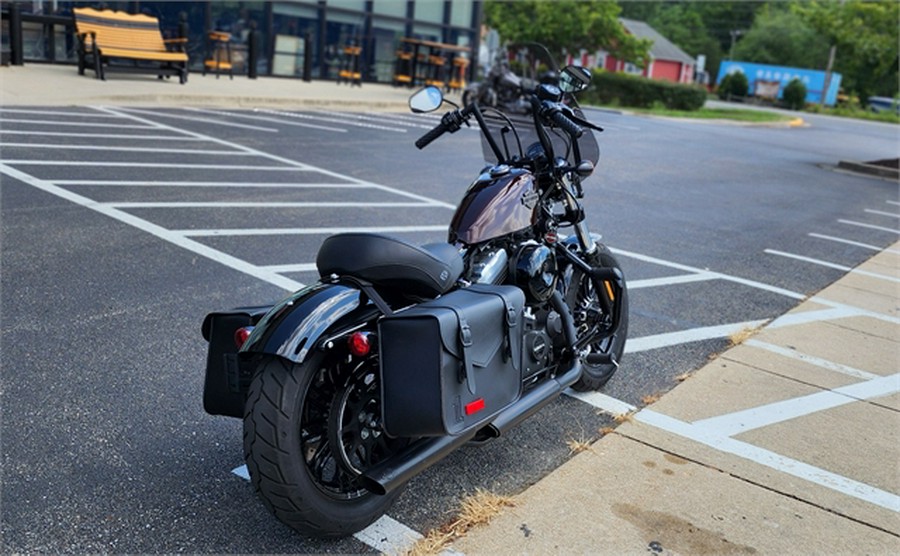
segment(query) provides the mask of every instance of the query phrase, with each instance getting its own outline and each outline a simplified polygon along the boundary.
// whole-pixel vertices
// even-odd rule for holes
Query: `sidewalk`
[[[900,552],[900,357],[900,241],[742,343],[718,357],[651,406],[633,414],[613,432],[516,497],[516,506],[454,543],[453,550],[469,554],[884,554]],[[29,65],[24,67],[0,67],[0,107],[89,105],[317,108],[406,111],[410,89],[368,84],[361,87],[265,77],[254,79],[191,75],[186,86],[145,76],[111,74],[106,82],[78,75],[74,66]],[[615,407],[614,401],[601,395],[592,397],[599,407]],[[622,414],[634,408],[622,407],[612,412]]]
[[[78,76],[76,66],[30,64],[23,66],[0,67],[0,106],[30,105],[37,106],[107,105],[127,106],[208,107],[225,108],[336,109],[358,111],[408,111],[408,99],[412,89],[380,84],[365,83],[360,87],[328,81],[305,82],[298,79],[263,77],[251,80],[244,76],[227,77],[210,74],[191,73],[186,84],[180,85],[177,79],[159,80],[151,75],[119,73],[109,73],[105,82],[94,78],[93,72],[87,70],[84,76]]]
[[[711,362],[657,402],[634,414],[614,431],[515,498],[515,504],[485,527],[474,529],[451,548],[467,554],[896,554],[900,549],[900,345],[900,241]]]

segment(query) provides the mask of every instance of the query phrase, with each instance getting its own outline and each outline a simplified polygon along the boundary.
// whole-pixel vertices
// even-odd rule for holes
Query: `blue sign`
[[[749,94],[753,94],[756,89],[756,81],[779,82],[778,98],[780,98],[784,87],[793,79],[798,79],[807,87],[807,103],[820,103],[825,85],[825,72],[823,71],[745,62],[725,60],[721,62],[716,83],[719,85],[726,74],[738,72],[745,74],[749,83]],[[829,88],[825,97],[825,104],[833,106],[836,102],[838,92],[842,78],[841,74],[832,72],[832,76]]]

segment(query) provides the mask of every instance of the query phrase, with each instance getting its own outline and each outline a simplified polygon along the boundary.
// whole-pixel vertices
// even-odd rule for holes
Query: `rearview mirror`
[[[570,65],[564,68],[560,76],[559,85],[560,89],[566,93],[575,93],[583,90],[587,88],[591,81],[592,76],[590,70],[581,66]]]
[[[413,113],[425,113],[433,111],[439,108],[443,101],[443,96],[440,90],[436,87],[432,86],[428,86],[414,93],[409,99],[409,107]]]

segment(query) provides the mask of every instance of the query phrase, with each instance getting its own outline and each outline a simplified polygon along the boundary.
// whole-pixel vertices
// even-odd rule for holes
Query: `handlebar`
[[[474,109],[474,105],[470,105],[460,110],[458,109],[444,114],[440,123],[417,140],[415,144],[418,149],[423,149],[432,142],[447,132],[453,133],[459,130],[462,124],[466,122]]]
[[[545,100],[541,109],[549,120],[565,131],[575,139],[581,138],[585,130],[578,124],[567,116],[563,111],[559,109],[557,104]]]

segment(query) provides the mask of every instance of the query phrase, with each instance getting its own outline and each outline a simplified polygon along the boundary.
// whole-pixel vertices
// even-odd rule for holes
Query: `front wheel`
[[[628,294],[626,286],[617,294],[622,296],[620,322],[615,334],[611,335],[605,333],[612,324],[612,315],[605,314],[601,308],[593,282],[585,273],[574,267],[569,278],[565,299],[572,312],[578,340],[586,339],[589,353],[612,355],[613,363],[603,363],[593,364],[583,361],[583,372],[581,378],[571,387],[577,391],[599,390],[608,382],[618,369],[624,350],[628,326]],[[598,244],[598,250],[591,256],[587,257],[587,262],[593,267],[615,268],[621,270],[618,262],[606,246]],[[610,283],[610,292],[617,295]]]
[[[383,496],[374,494],[364,489],[359,479],[363,472],[405,446],[406,440],[388,438],[381,425],[380,393],[378,363],[374,357],[348,363],[346,359],[319,353],[303,364],[295,365],[280,358],[273,358],[261,366],[250,384],[244,418],[244,454],[253,485],[266,507],[282,522],[304,533],[321,537],[345,536],[363,529],[386,512],[402,489]]]

